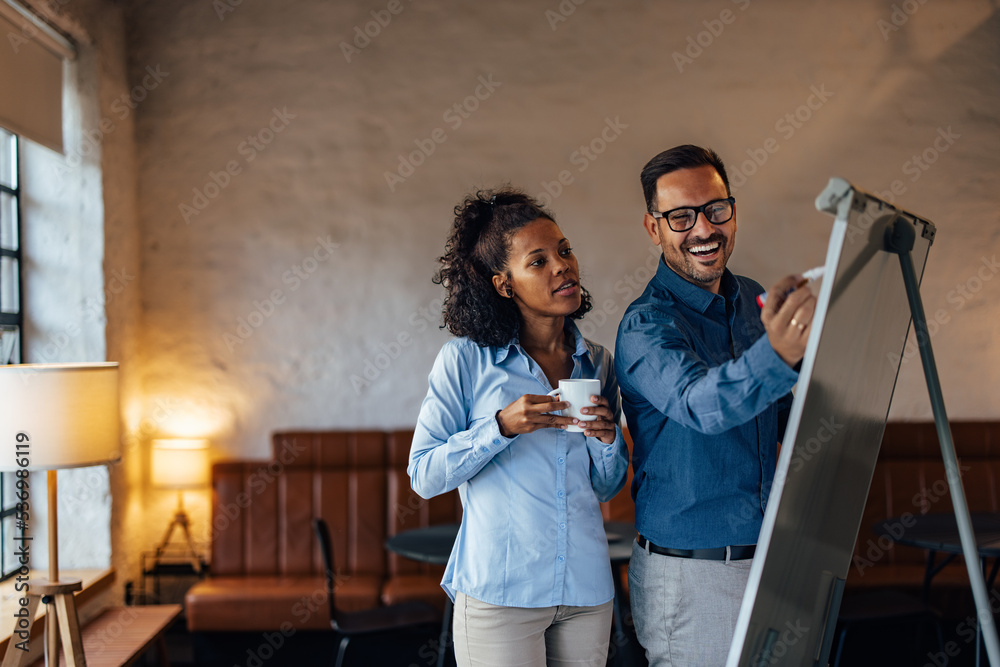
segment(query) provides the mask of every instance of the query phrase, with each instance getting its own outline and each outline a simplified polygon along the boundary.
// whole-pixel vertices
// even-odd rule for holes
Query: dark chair
[[[935,629],[939,651],[945,651],[939,613],[932,607],[918,599],[904,593],[889,589],[860,592],[843,598],[839,613],[836,657],[832,667],[839,667],[844,657],[845,643],[850,630],[858,628],[870,628],[891,623],[902,624],[913,623],[915,630],[930,625]],[[919,653],[920,647],[915,645],[914,649]]]
[[[323,518],[317,518],[312,521],[320,544],[325,570],[325,576],[331,622],[331,627],[342,636],[339,646],[335,667],[342,667],[348,644],[353,636],[386,632],[414,627],[426,624],[439,626],[441,621],[440,613],[430,605],[419,602],[407,602],[355,612],[338,611],[335,602],[334,579],[335,573],[333,552],[328,526]]]

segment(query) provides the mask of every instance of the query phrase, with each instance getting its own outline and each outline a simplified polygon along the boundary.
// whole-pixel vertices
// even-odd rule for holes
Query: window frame
[[[23,359],[24,341],[24,317],[23,262],[21,235],[21,220],[20,136],[1,127],[0,132],[10,136],[10,155],[0,155],[0,160],[11,160],[12,186],[0,183],[0,192],[8,195],[13,199],[15,216],[11,228],[14,248],[7,248],[0,244],[0,257],[10,257],[16,262],[17,308],[14,313],[0,312],[0,327],[4,328],[15,327],[17,332],[16,346],[12,358],[13,363],[21,363]],[[6,528],[7,518],[16,515],[16,499],[12,494],[15,480],[12,472],[0,473],[0,582],[5,581],[15,576],[20,571],[20,565],[15,562],[9,572],[5,564],[12,551],[12,544],[8,545],[10,535],[16,531],[12,528],[9,532]],[[7,210],[0,206],[0,219]],[[10,494],[10,505],[5,505],[5,498]],[[7,364],[7,359],[0,359],[0,364]],[[0,272],[0,282],[4,278]]]

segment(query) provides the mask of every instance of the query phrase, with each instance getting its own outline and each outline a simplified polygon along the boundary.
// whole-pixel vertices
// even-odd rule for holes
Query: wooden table
[[[168,667],[165,632],[181,614],[182,606],[177,604],[166,605],[134,606],[118,606],[107,609],[82,628],[82,636],[87,667],[126,667],[133,664],[154,644],[158,647],[161,667]],[[60,666],[66,666],[65,658],[60,650]],[[36,660],[31,666],[38,667],[44,664],[44,660]]]
[[[874,530],[879,536],[884,536],[897,543],[927,550],[928,554],[923,589],[923,601],[927,601],[933,577],[958,556],[964,554],[955,513],[941,513],[889,518],[875,525]],[[970,515],[980,562],[983,569],[987,592],[991,591],[1000,567],[1000,513],[977,512]],[[976,618],[976,650],[975,663],[978,667],[981,663],[980,618]],[[941,563],[936,563],[937,551],[947,555]],[[990,558],[994,559],[992,570],[987,574],[987,562]]]

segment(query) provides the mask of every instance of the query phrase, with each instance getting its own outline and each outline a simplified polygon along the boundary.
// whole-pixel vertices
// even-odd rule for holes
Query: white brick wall
[[[136,345],[137,378],[130,394],[133,425],[144,419],[166,433],[209,435],[219,457],[267,456],[269,432],[282,428],[406,427],[414,423],[432,359],[447,335],[436,328],[440,289],[429,282],[456,204],[467,190],[506,181],[550,197],[558,220],[573,243],[599,310],[586,321],[594,339],[612,346],[618,319],[644,276],[649,244],[641,227],[640,167],[658,151],[684,141],[711,145],[728,161],[739,200],[740,239],[730,266],[765,283],[823,262],[831,219],[813,209],[814,198],[834,174],[876,192],[897,188],[899,202],[940,225],[922,287],[927,312],[946,319],[933,338],[951,417],[989,419],[1000,417],[1000,397],[990,389],[1000,381],[1000,282],[987,266],[1000,245],[996,208],[998,83],[995,38],[1000,21],[985,0],[918,3],[866,2],[810,3],[721,0],[705,3],[526,2],[233,2],[188,2],[164,1],[132,4],[128,19],[129,87],[161,74],[134,111],[137,168],[105,172],[105,190],[129,221],[131,178],[137,178],[138,239],[112,253],[117,261],[139,246],[142,324],[134,339],[131,310],[116,311],[108,322],[119,351]],[[124,546],[153,544],[169,517],[166,500],[154,511],[134,505],[142,467],[136,462],[119,489]],[[930,410],[918,362],[904,364],[891,418],[930,419]],[[923,171],[912,159],[925,153],[935,161]],[[205,534],[208,516],[195,516],[195,529]],[[952,143],[934,142],[951,128]]]

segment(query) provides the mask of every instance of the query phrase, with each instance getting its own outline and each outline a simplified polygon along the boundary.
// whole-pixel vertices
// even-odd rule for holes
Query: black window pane
[[[0,339],[0,365],[20,363],[22,342],[20,336],[23,315],[20,311],[20,264],[17,256],[5,256],[0,253]],[[18,148],[17,137],[0,127],[0,249],[8,253],[19,249],[18,188]],[[0,580],[8,579],[16,574],[20,566],[16,556],[14,538],[22,532],[17,528],[16,505],[16,476],[10,473],[0,473]]]

